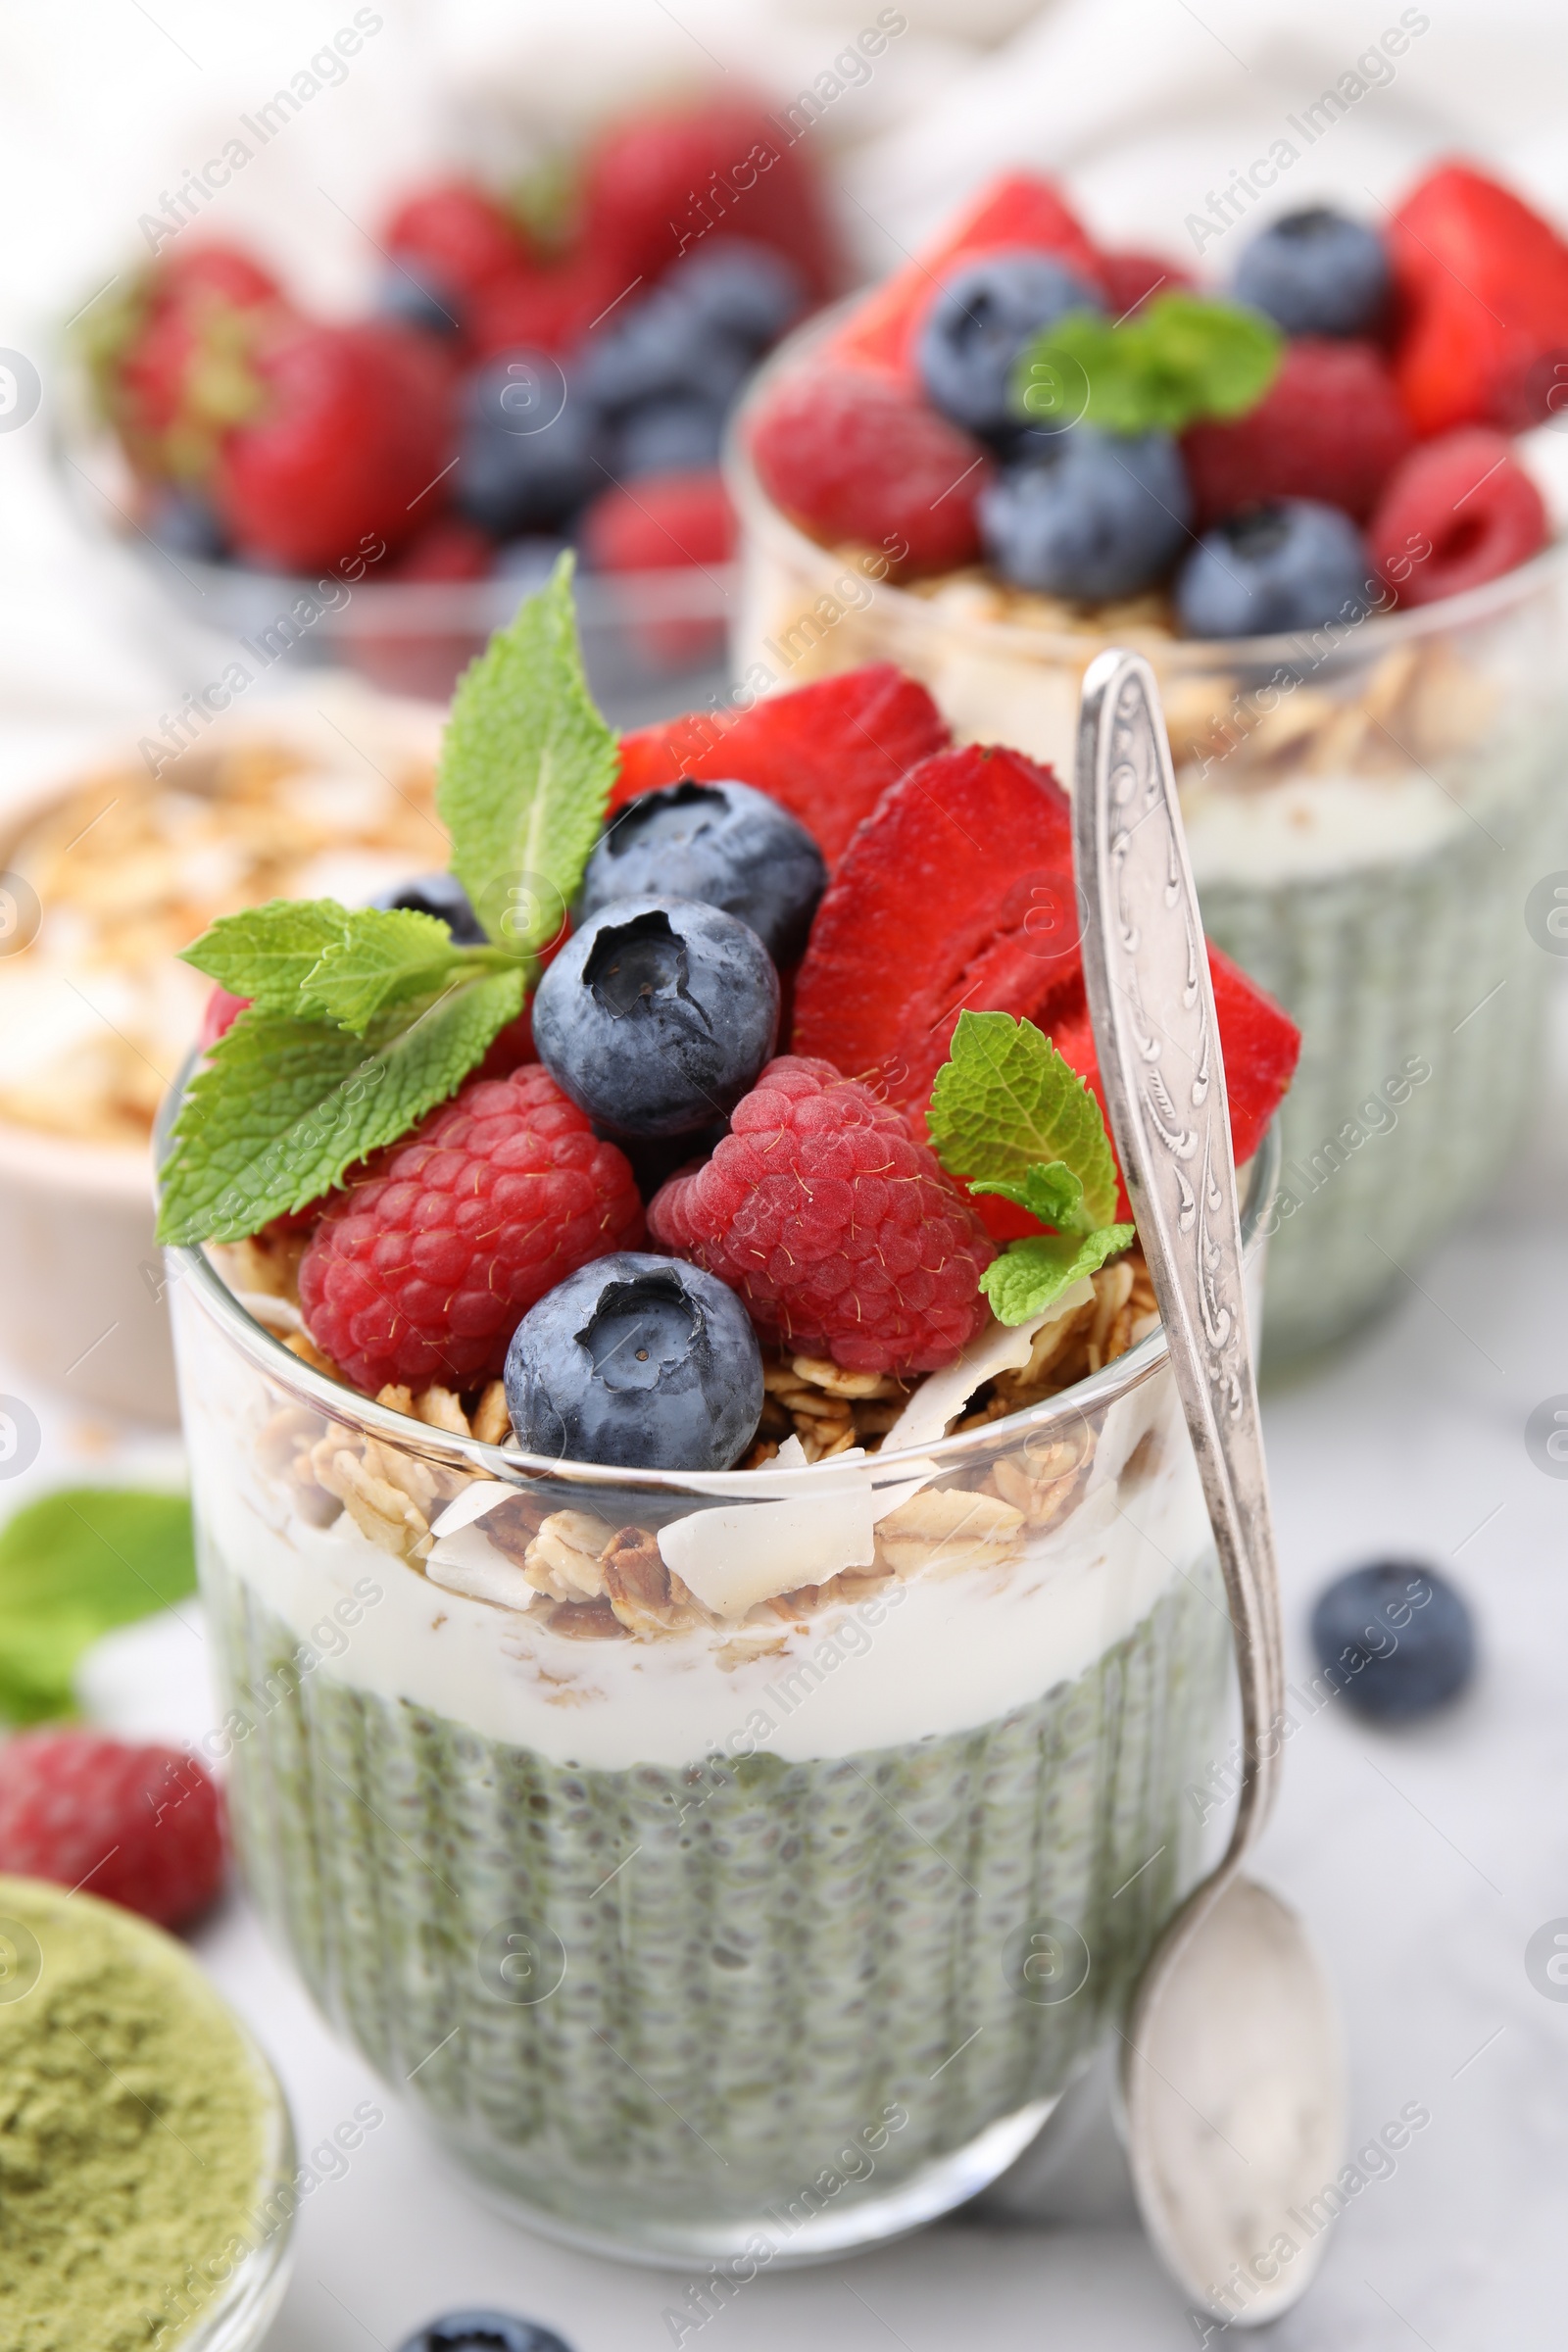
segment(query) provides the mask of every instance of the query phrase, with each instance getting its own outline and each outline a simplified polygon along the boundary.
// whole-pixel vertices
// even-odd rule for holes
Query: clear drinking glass
[[[898,588],[874,550],[818,547],[766,500],[746,455],[747,420],[773,381],[832,327],[831,317],[782,346],[755,383],[732,439],[728,480],[743,522],[743,581],[733,667],[751,689],[795,685],[870,661],[890,661],[927,685],[959,739],[1003,742],[1050,762],[1070,789],[1082,673],[1107,643],[1145,652],[1159,675],[1206,933],[1289,1009],[1303,1031],[1302,1059],[1282,1114],[1284,1172],[1269,1269],[1267,1351],[1274,1360],[1329,1343],[1376,1309],[1409,1266],[1483,1194],[1511,1155],[1540,1066],[1548,959],[1526,927],[1531,889],[1568,861],[1568,560],[1562,545],[1463,597],[1301,635],[1222,643],[1173,639],[1151,596],[1077,617],[1067,605],[1004,588],[976,569]]]
[[[1015,2157],[1107,2031],[1156,1935],[1200,1871],[1205,1778],[1227,1740],[1230,1636],[1200,1486],[1159,1328],[1047,1403],[929,1445],[793,1470],[704,1475],[608,1470],[509,1452],[384,1408],[317,1374],[251,1317],[203,1253],[171,1251],[171,1290],[204,1592],[224,1690],[236,1838],[255,1900],[325,2014],[514,2216],[579,2245],[662,2262],[720,2264],[727,2280],[888,2237],[962,2201]],[[1272,1143],[1254,1161],[1247,1223],[1255,1273],[1276,1162]]]

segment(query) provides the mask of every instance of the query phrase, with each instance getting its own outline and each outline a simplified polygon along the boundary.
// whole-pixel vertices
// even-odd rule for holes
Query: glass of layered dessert
[[[1304,1053],[1283,1122],[1284,1167],[1269,1272],[1268,1351],[1277,1358],[1329,1343],[1368,1313],[1498,1172],[1532,1097],[1547,970],[1521,916],[1530,889],[1568,850],[1564,563],[1533,475],[1553,471],[1557,349],[1568,348],[1568,249],[1506,191],[1456,166],[1422,183],[1384,234],[1323,211],[1288,217],[1246,248],[1226,301],[1198,300],[1177,265],[1096,247],[1043,182],[1004,180],[922,262],[787,345],[755,389],[732,449],[731,487],[744,519],[745,586],[735,666],[756,691],[881,660],[925,682],[960,740],[1010,742],[1069,773],[1082,671],[1106,643],[1136,646],[1158,669],[1205,927],[1301,1024]]]
[[[1029,935],[1043,899],[1071,904],[1070,809],[1053,776],[1018,755],[947,747],[918,687],[881,704],[880,754],[850,752],[868,810],[846,848],[844,714],[818,688],[769,701],[729,748],[760,782],[650,779],[656,744],[609,737],[581,692],[564,579],[520,614],[460,690],[443,747],[440,802],[455,863],[375,909],[285,901],[216,925],[189,955],[227,993],[164,1137],[163,1214],[202,1573],[224,1690],[238,1845],[259,1906],[324,2011],[487,2187],[523,2219],[590,2248],[723,2266],[726,2278],[877,2240],[960,2202],[1012,2160],[1112,2024],[1152,1943],[1198,1874],[1209,1770],[1227,1742],[1229,1626],[1164,1339],[1103,1121],[1076,937]],[[1287,1016],[1211,953],[1254,1263],[1276,1184],[1270,1127],[1298,1044]],[[924,1002],[944,953],[1024,958],[1038,1017],[954,1011],[935,1046]],[[936,887],[921,846],[933,825],[961,845]]]

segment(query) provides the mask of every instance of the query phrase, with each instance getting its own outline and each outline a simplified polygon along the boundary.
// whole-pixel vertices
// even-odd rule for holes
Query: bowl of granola
[[[1430,174],[1380,232],[1320,207],[1258,231],[1223,299],[1196,295],[1176,264],[1097,247],[1046,182],[1003,179],[921,261],[798,336],[769,363],[733,438],[730,480],[743,520],[744,592],[735,667],[754,687],[885,659],[925,682],[960,739],[1009,742],[1070,773],[1080,678],[1106,643],[1136,646],[1159,674],[1206,929],[1302,1026],[1303,1056],[1284,1117],[1285,1170],[1270,1275],[1269,1351],[1277,1358],[1327,1345],[1371,1312],[1501,1168],[1533,1095],[1548,968],[1522,919],[1531,885],[1562,862],[1568,836],[1565,558],[1541,491],[1557,477],[1557,352],[1568,347],[1568,246],[1509,191],[1457,164]]]
[[[319,2006],[493,2200],[529,2225],[586,2249],[746,2277],[881,2241],[958,2204],[1013,2160],[1107,2033],[1155,1938],[1202,1866],[1197,1785],[1225,1744],[1230,1641],[1202,1493],[1101,1102],[1084,996],[1066,795],[1024,755],[952,745],[924,690],[883,669],[768,699],[723,733],[706,774],[680,769],[689,724],[616,742],[586,700],[564,574],[495,640],[456,697],[440,756],[454,874],[420,906],[268,907],[218,922],[190,953],[233,1010],[169,1099],[160,1190],[202,1573],[224,1690],[237,1843],[258,1904]],[[1209,960],[1254,1295],[1277,1175],[1272,1127],[1298,1043],[1289,1018],[1214,949]],[[1028,1012],[953,1006],[953,966],[1011,970]]]
[[[156,743],[112,742],[97,761],[42,785],[7,813],[0,843],[6,923],[0,981],[0,1259],[8,1308],[7,1350],[17,1366],[83,1400],[148,1418],[173,1419],[177,1409],[154,1221],[150,1147],[157,1106],[197,1033],[211,987],[178,955],[218,914],[262,900],[331,891],[355,900],[445,855],[431,796],[439,714],[327,678],[316,693],[223,712],[201,729],[188,712]]]

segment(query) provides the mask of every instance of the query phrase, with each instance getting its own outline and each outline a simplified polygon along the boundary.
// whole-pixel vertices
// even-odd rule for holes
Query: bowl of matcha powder
[[[257,2046],[179,1942],[117,1906],[30,1879],[0,1876],[0,2263],[8,2352],[240,2352],[259,2343],[276,2311],[286,2279],[294,2200],[292,2132],[281,2089]]]

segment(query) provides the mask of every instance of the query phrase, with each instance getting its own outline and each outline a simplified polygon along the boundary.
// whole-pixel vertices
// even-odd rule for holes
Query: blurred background
[[[529,188],[545,220],[575,156],[626,110],[684,91],[796,121],[795,154],[817,187],[831,257],[802,297],[845,291],[906,259],[967,194],[1007,164],[1053,173],[1100,237],[1217,270],[1215,197],[1396,24],[1409,42],[1291,169],[1290,203],[1327,198],[1375,217],[1434,159],[1462,151],[1568,228],[1568,44],[1550,0],[1323,0],[1308,13],[1285,0],[903,0],[895,9],[769,0],[439,0],[226,9],[205,0],[80,0],[69,13],[10,9],[0,21],[0,362],[16,390],[0,415],[0,824],[51,781],[169,739],[170,719],[277,605],[228,608],[206,552],[137,505],[86,408],[79,353],[157,249],[210,238],[242,246],[321,319],[363,317],[388,287],[387,224],[412,188],[455,172]],[[1348,1351],[1272,1388],[1266,1401],[1296,1673],[1310,1673],[1306,1611],[1331,1572],[1381,1553],[1440,1563],[1477,1609],[1484,1672],[1456,1713],[1396,1738],[1334,1714],[1299,1740],[1264,1869],[1307,1913],[1347,2004],[1357,2133],[1423,2099],[1434,2129],[1347,2217],[1316,2294],[1277,2331],[1283,2347],[1547,2347],[1561,2332],[1552,2258],[1568,2163],[1568,2005],[1524,1955],[1568,1906],[1565,1479],[1539,1433],[1568,1385],[1568,1007],[1560,985],[1529,1137],[1497,1188]],[[1039,2164],[972,2220],[849,2269],[772,2281],[721,2324],[738,2352],[779,2352],[808,2328],[830,2344],[1067,2341],[1090,2352],[1193,2341],[1132,2221],[1101,2089]],[[303,2217],[301,2270],[274,2340],[299,2352],[393,2341],[426,2306],[526,2296],[584,2351],[668,2339],[662,2282],[517,2240],[428,2165],[423,2142],[398,2124]],[[390,720],[321,671],[319,640],[270,664],[246,710],[289,703],[302,774],[338,773],[333,826],[274,812],[247,850],[267,887],[366,889],[415,862],[428,782],[429,717]],[[13,1308],[57,1371],[0,1371],[26,1418],[0,1498],[7,1509],[74,1477],[177,1485],[182,1463],[164,1396],[134,1351],[94,1390],[122,1317],[77,1284],[67,1307],[40,1241],[45,1280]],[[721,688],[734,582],[721,533],[673,605],[641,606],[610,559],[597,680],[620,724],[688,707]],[[531,580],[560,532],[526,517],[491,539],[523,550],[501,579],[442,544],[423,578],[444,603],[408,633],[383,615],[356,665],[393,695],[428,699]],[[323,2033],[236,1902],[205,1934],[203,1956],[272,2044],[309,2134],[370,2080]],[[190,1631],[122,1637],[79,1683],[104,1720],[131,1731],[194,1737],[212,1704]],[[105,1182],[101,1222],[145,1216],[145,1157]],[[202,202],[179,192],[237,140],[249,153]],[[347,782],[369,765],[391,797],[363,807]],[[129,1278],[156,1304],[160,1272],[145,1244]],[[137,1083],[150,1102],[168,1073],[150,1062]],[[177,1043],[187,1001],[161,1014]]]

